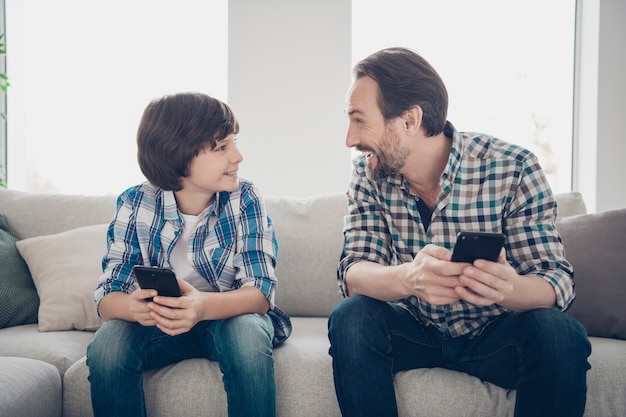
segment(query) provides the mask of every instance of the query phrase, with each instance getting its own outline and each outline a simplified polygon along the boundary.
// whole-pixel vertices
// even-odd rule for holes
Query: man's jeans
[[[114,320],[105,323],[97,332],[87,351],[87,361],[93,409],[95,417],[139,417],[146,416],[143,387],[143,371],[162,367],[190,358],[205,358],[217,362],[224,375],[223,380],[228,400],[228,413],[230,417],[241,416],[275,416],[276,398],[272,341],[274,330],[271,320],[267,315],[247,314],[225,320],[205,321],[199,323],[187,333],[176,336],[168,336],[155,327],[145,327],[138,323]]]
[[[574,417],[583,415],[586,397],[586,373],[590,366],[587,361],[591,349],[585,328],[569,315],[553,309],[537,309],[522,313],[510,313],[490,324],[481,335],[473,339],[467,337],[447,338],[431,326],[423,326],[402,307],[363,296],[354,296],[343,301],[335,307],[329,319],[330,353],[332,357],[336,393],[343,417],[398,416],[393,379],[394,372],[411,369],[440,367],[464,372],[508,389],[517,389],[515,417]]]

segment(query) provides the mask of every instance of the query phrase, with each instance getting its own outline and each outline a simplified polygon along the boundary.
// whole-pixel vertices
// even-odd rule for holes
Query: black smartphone
[[[161,296],[178,297],[182,295],[174,272],[170,269],[146,266],[139,265],[135,265],[133,269],[137,282],[142,289],[156,289]]]
[[[463,262],[472,263],[477,259],[483,259],[496,262],[505,241],[504,235],[499,233],[479,232],[461,232],[457,235],[457,239],[453,250],[452,259],[453,262]]]

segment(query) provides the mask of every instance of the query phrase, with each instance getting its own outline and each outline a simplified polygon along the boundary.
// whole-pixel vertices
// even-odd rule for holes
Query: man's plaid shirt
[[[384,265],[396,265],[411,261],[420,250],[430,243],[452,249],[459,231],[501,232],[507,237],[505,245],[507,260],[520,275],[534,274],[543,278],[554,287],[558,309],[565,310],[574,299],[573,267],[566,259],[560,236],[554,226],[557,213],[556,201],[536,157],[529,151],[485,134],[460,132],[452,129],[452,146],[447,166],[440,178],[441,192],[433,211],[429,228],[425,230],[417,205],[417,197],[411,193],[407,181],[400,175],[390,176],[378,184],[366,176],[364,155],[355,158],[353,176],[348,192],[349,212],[345,219],[344,232],[344,250],[338,268],[338,280],[342,295],[349,296],[345,281],[346,270],[355,262],[365,260]],[[424,324],[432,324],[448,337],[477,336],[489,322],[508,311],[497,305],[480,307],[461,300],[447,305],[432,305],[414,296],[396,301]]]

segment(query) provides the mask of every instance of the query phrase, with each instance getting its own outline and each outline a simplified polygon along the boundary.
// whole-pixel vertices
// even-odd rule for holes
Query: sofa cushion
[[[21,417],[61,417],[62,411],[62,384],[61,377],[54,366],[48,363],[37,360],[17,357],[0,357],[0,405],[0,416]]]
[[[0,357],[10,356],[21,357],[40,360],[52,364],[58,369],[58,373],[63,375],[70,366],[86,354],[87,347],[93,337],[94,333],[89,331],[79,331],[75,330],[65,331],[40,332],[36,323],[27,325],[15,326],[0,330]]]
[[[277,397],[277,416],[293,417],[339,417],[340,413],[335,394],[332,371],[332,361],[328,353],[329,343],[327,336],[327,317],[294,317],[293,322],[293,333],[288,340],[274,350]],[[154,417],[187,416],[227,416],[226,398],[221,372],[217,363],[203,359],[189,359],[158,369],[145,372],[143,385],[146,399],[147,415]],[[93,417],[90,401],[90,392],[87,378],[89,371],[84,358],[77,362],[66,372],[64,380],[64,417]]]
[[[20,255],[14,243],[19,239],[7,223],[4,215],[0,215],[0,266],[0,313],[0,328],[35,323],[37,319],[39,300],[36,289],[26,264]]]
[[[557,228],[561,235],[567,259],[573,264],[576,298],[568,312],[583,324],[591,336],[608,337],[626,339],[626,310],[624,306],[626,291],[626,270],[624,266],[624,256],[626,252],[626,208],[576,216],[561,219],[557,223]]]
[[[76,330],[93,330],[100,327],[101,321],[97,313],[94,298],[94,291],[99,277],[102,273],[101,260],[106,251],[106,224],[78,228],[52,235],[40,236],[18,241],[16,245],[20,253],[28,265],[40,299],[38,318],[40,331]]]

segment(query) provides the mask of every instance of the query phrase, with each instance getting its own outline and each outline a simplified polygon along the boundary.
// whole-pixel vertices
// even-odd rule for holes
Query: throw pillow
[[[576,298],[568,312],[584,325],[589,335],[622,339],[626,339],[626,310],[624,306],[626,291],[626,270],[624,266],[624,255],[626,251],[626,208],[564,218],[557,221],[557,228],[562,237],[566,258],[573,264]]]
[[[108,226],[103,224],[83,227],[52,235],[39,236],[19,241],[15,244],[28,265],[40,299],[40,304],[38,316],[39,330],[43,332],[66,330],[96,330],[102,323],[97,313],[94,300],[94,291],[98,279],[102,273],[101,260],[106,251],[106,231]]]
[[[7,223],[4,215],[0,215],[0,328],[10,327],[19,325],[36,323],[39,304],[39,300],[36,289],[26,264],[20,255],[16,247],[17,236]]]

